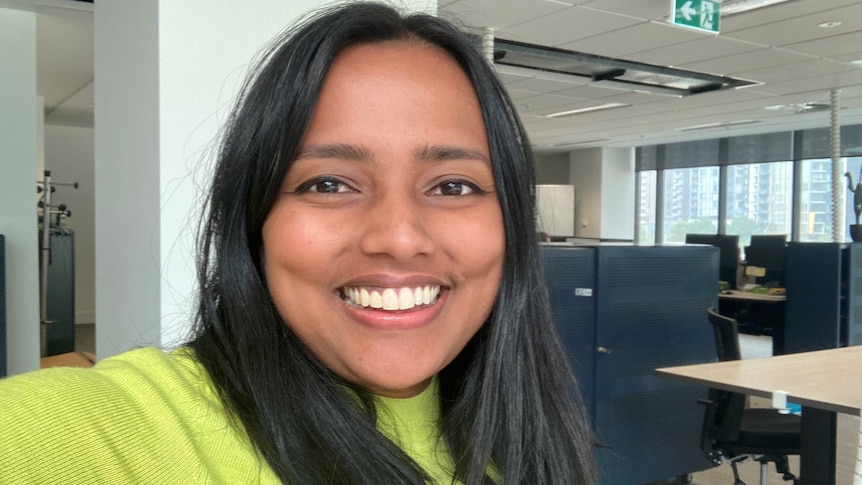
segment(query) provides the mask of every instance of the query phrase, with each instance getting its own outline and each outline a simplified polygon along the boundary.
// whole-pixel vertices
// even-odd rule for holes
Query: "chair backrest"
[[[714,330],[716,349],[718,360],[722,362],[727,361],[740,360],[741,356],[737,323],[734,319],[720,314],[714,307],[708,309],[708,319]]]
[[[709,399],[713,404],[706,414],[702,439],[702,446],[708,455],[716,442],[731,442],[737,440],[745,404],[745,395],[721,390],[711,389],[709,395]],[[713,326],[715,339],[716,353],[719,361],[741,360],[741,356],[738,335],[737,322],[732,318],[719,314],[716,308],[707,309],[709,323]]]

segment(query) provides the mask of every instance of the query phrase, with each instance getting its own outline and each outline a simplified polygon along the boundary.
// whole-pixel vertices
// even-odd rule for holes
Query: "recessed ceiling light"
[[[818,27],[823,28],[833,28],[841,25],[843,23],[840,21],[825,21],[818,24]]]
[[[564,117],[591,112],[599,111],[618,108],[628,106],[627,104],[611,102],[601,105],[584,108],[570,110],[553,113],[545,115],[541,115],[541,117],[548,118],[555,118]]]
[[[709,123],[678,128],[675,130],[681,132],[700,130],[708,129],[713,128],[721,128],[730,127],[736,125],[742,125],[755,123],[759,123],[759,120],[737,120],[733,121],[729,121]]]
[[[806,102],[804,103],[796,103],[784,105],[776,105],[764,107],[764,109],[777,112],[784,111],[790,112],[796,114],[808,113],[818,111],[822,111],[830,109],[831,105],[829,103],[819,102]]]

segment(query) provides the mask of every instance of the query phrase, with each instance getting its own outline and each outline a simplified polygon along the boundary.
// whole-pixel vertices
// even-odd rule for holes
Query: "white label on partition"
[[[575,295],[578,296],[591,297],[593,292],[592,288],[576,288],[575,291]]]

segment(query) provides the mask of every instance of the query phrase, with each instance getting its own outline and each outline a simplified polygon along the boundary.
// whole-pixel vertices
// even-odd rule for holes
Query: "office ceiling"
[[[525,123],[536,151],[563,151],[592,146],[633,146],[727,136],[830,126],[830,90],[840,88],[841,124],[862,123],[862,0],[799,0],[721,18],[721,34],[716,35],[669,25],[670,0],[439,0],[439,15],[457,18],[476,34],[491,26],[498,38],[632,61],[754,81],[755,85],[679,97],[602,87],[582,82],[573,83],[550,76],[529,77],[522,72],[501,75]],[[37,23],[38,91],[44,98],[47,124],[93,126],[93,4],[70,0],[0,0],[0,6],[38,11]],[[546,115],[608,104],[622,105],[612,109],[555,117]]]

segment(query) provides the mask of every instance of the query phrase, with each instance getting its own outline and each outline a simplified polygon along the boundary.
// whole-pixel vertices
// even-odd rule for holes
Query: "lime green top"
[[[206,372],[188,349],[168,353],[152,348],[143,348],[103,360],[92,369],[72,368],[52,368],[0,380],[0,484],[73,483],[77,484],[150,483],[274,484],[279,482],[266,461],[258,454],[245,434],[233,425]],[[419,396],[407,399],[381,398],[379,428],[403,449],[437,481],[448,484],[451,480],[452,461],[438,437],[439,403],[436,380]]]

